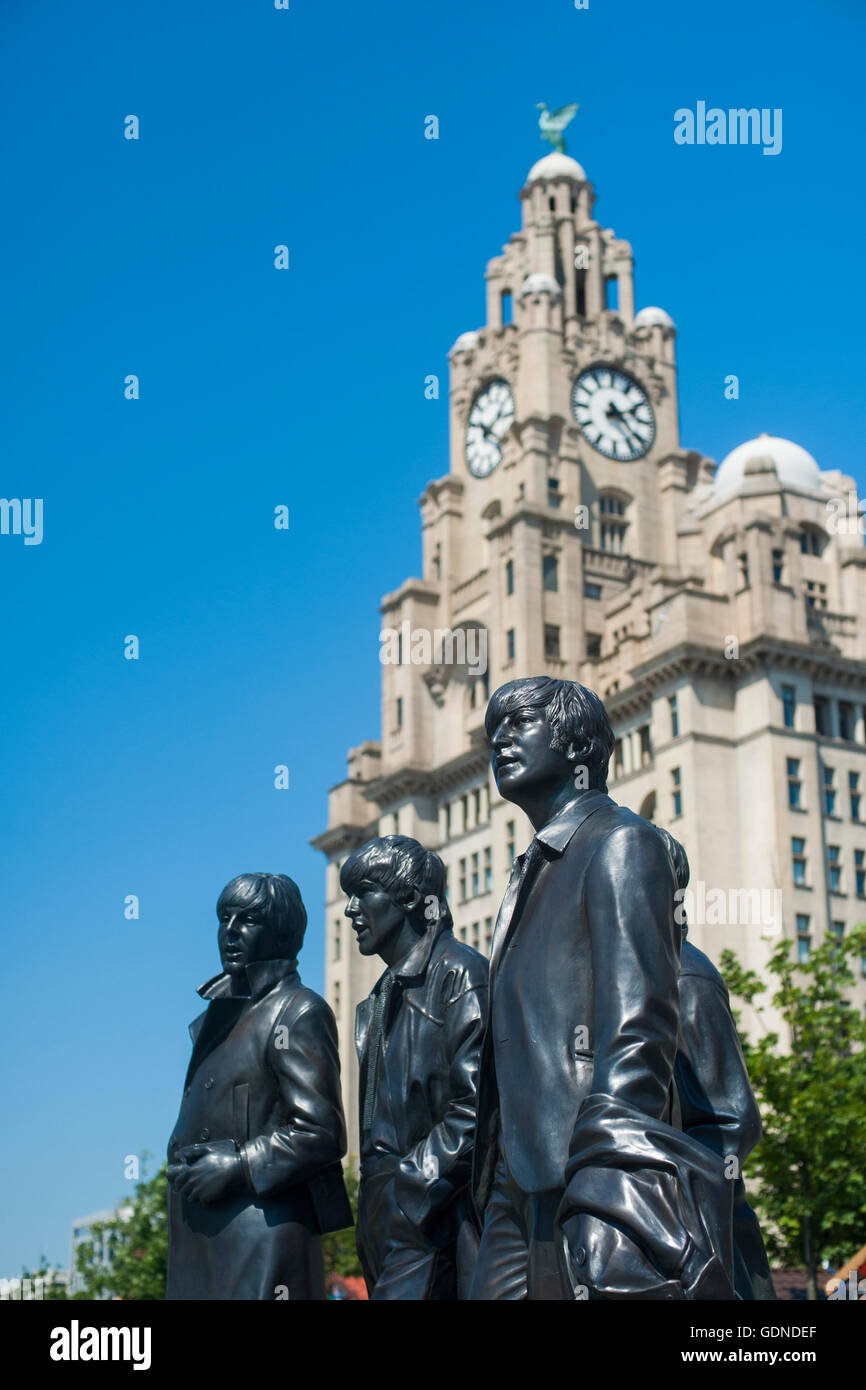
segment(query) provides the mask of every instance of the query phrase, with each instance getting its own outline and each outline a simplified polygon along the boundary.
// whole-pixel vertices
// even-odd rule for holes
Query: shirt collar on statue
[[[581,791],[545,826],[536,833],[535,839],[541,842],[557,856],[561,856],[575,833],[585,819],[603,803],[614,804],[606,793],[596,789],[587,789]]]
[[[296,958],[289,958],[254,962],[247,967],[247,975],[251,988],[250,995],[232,995],[230,978],[227,972],[222,972],[204,983],[197,991],[205,1000],[229,998],[245,999],[258,998],[283,979],[293,976],[299,981]]]

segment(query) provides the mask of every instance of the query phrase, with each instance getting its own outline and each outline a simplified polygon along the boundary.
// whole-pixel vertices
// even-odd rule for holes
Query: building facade
[[[604,698],[617,738],[608,784],[613,797],[681,839],[691,863],[690,936],[715,959],[730,945],[748,968],[760,970],[781,931],[802,955],[827,931],[843,932],[866,917],[866,556],[854,479],[822,469],[793,442],[765,434],[734,449],[720,465],[679,441],[675,323],[664,310],[648,307],[635,314],[632,247],[593,219],[593,188],[576,160],[556,151],[535,163],[521,192],[522,226],[486,270],[486,322],[456,339],[450,357],[450,467],[421,497],[422,571],[382,599],[382,735],[349,751],[347,778],[330,791],[328,828],[312,842],[327,855],[326,992],[339,1022],[350,1152],[358,1150],[354,1011],[384,967],[358,953],[339,886],[339,865],[367,837],[395,832],[415,837],[444,857],[456,933],[486,952],[513,859],[533,833],[522,813],[499,798],[489,767],[483,720],[489,691],[515,677],[542,673],[587,684]],[[857,1007],[866,1001],[866,976],[857,984]]]

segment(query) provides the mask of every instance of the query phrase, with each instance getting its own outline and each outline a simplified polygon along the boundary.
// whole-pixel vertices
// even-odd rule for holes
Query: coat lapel
[[[245,996],[230,996],[211,1000],[205,1014],[195,1021],[191,1028],[195,1029],[193,1050],[186,1076],[187,1085],[197,1069],[209,1054],[224,1041],[240,1017],[245,1007],[251,1001]]]

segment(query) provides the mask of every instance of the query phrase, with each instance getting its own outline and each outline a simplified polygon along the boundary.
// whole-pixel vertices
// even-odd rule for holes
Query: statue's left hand
[[[170,1176],[175,1190],[191,1200],[206,1203],[211,1203],[225,1198],[243,1188],[243,1174],[240,1157],[236,1154],[216,1151],[203,1144],[196,1144],[183,1150],[184,1164]]]

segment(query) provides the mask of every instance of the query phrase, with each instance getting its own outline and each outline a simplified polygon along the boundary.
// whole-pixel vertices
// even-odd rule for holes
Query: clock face
[[[655,419],[646,392],[634,379],[618,368],[596,365],[582,372],[573,384],[571,400],[572,413],[584,436],[594,448],[609,458],[624,461],[634,460],[646,454],[655,438]]]
[[[501,378],[492,381],[478,394],[469,412],[466,434],[465,450],[468,467],[473,475],[480,478],[490,475],[500,462],[502,455],[501,443],[513,423],[515,411],[513,395],[507,382]]]

